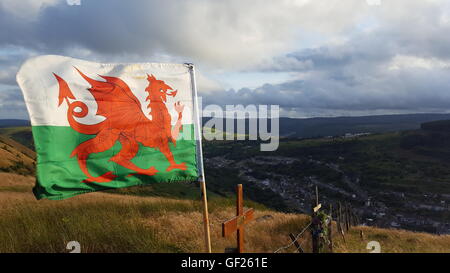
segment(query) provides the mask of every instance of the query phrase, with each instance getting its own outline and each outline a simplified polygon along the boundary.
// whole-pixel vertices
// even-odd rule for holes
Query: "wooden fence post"
[[[348,232],[350,228],[350,221],[349,217],[350,218],[348,206],[348,203],[346,203],[345,206],[345,211],[346,227],[346,231]]]
[[[320,223],[319,222],[319,218],[318,220],[317,214],[314,208],[316,207],[316,202],[312,202],[312,209],[311,214],[312,212],[311,219],[311,226],[312,246],[312,252],[315,253],[319,253],[319,238],[318,227]]]
[[[343,226],[344,218],[343,220],[342,210],[342,206],[340,201],[338,204],[338,210],[339,226],[339,230],[341,234],[344,234]]]
[[[353,227],[354,225],[353,213],[353,209],[350,203],[349,205],[349,209],[350,223],[350,227]]]
[[[319,204],[319,198],[318,187],[316,184],[315,188],[315,192],[316,202],[315,206],[318,206]]]
[[[348,217],[349,229],[353,228],[352,227],[352,218],[351,209],[351,205],[347,203],[347,209]]]
[[[333,248],[332,231],[332,222],[333,218],[332,215],[333,209],[332,211],[332,206],[330,203],[330,221],[328,225],[328,233],[329,245],[329,249],[332,254],[333,252]]]
[[[357,221],[357,217],[354,209],[352,207],[352,212],[353,226],[357,226],[358,225]]]
[[[339,211],[337,211],[336,216],[336,222],[337,232],[339,233],[341,232],[340,225],[340,220]]]

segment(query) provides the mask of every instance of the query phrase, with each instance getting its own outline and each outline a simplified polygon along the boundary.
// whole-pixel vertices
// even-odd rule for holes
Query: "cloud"
[[[26,110],[25,105],[21,91],[17,88],[10,88],[0,85],[0,117],[3,119],[8,119],[12,118],[17,119],[28,119],[28,114]]]
[[[300,0],[260,1],[256,0],[236,1],[179,0],[175,1],[129,1],[111,0],[81,1],[81,6],[68,6],[65,1],[26,1],[0,0],[0,65],[0,83],[13,86],[13,75],[24,58],[37,54],[62,54],[102,62],[179,62],[192,61],[198,66],[198,87],[204,97],[204,103],[227,104],[280,104],[284,114],[295,116],[316,116],[448,111],[450,80],[450,2],[443,0],[414,0],[382,1],[380,6],[368,6],[366,1],[356,0],[343,1],[335,0],[320,1]],[[255,88],[224,89],[218,75],[237,74],[241,72],[260,76],[287,73],[291,75],[286,82],[274,84],[267,76],[267,83]]]
[[[353,24],[365,9],[366,5],[363,1],[355,0],[342,1],[332,0],[320,3],[316,1],[304,0],[262,1],[258,0],[240,1],[236,0],[226,1],[187,0],[169,1],[156,0],[152,1],[134,1],[110,0],[82,1],[80,6],[69,6],[63,1],[38,1],[30,6],[29,12],[34,14],[32,24],[22,18],[21,14],[31,0],[21,4],[16,1],[9,0],[0,5],[0,31],[5,34],[0,37],[0,45],[10,44],[53,53],[67,52],[75,48],[81,48],[102,55],[135,55],[141,58],[149,58],[157,54],[167,54],[176,58],[198,62],[216,69],[230,68],[239,69],[294,49],[297,41],[301,39],[302,29],[324,33],[336,33]],[[333,12],[333,20],[329,20],[329,14]]]
[[[21,1],[13,0],[2,0],[0,3],[0,7],[5,11],[12,14],[17,17],[21,19],[21,20],[32,21],[37,17],[41,10],[45,8],[56,4],[59,0],[19,0]]]
[[[225,104],[278,104],[286,114],[295,117],[381,114],[394,113],[435,112],[448,112],[450,103],[449,82],[450,74],[448,70],[428,70],[421,68],[412,68],[395,71],[378,72],[378,74],[346,76],[350,79],[336,77],[332,78],[328,73],[311,73],[306,79],[293,81],[275,85],[267,84],[255,89],[249,89],[231,90],[214,93],[217,95],[204,98],[204,103],[224,105]]]
[[[9,66],[1,70],[0,71],[0,83],[10,85],[14,85],[16,81],[15,80],[15,76],[17,72],[18,68],[15,66]]]
[[[4,50],[0,50],[0,84],[15,86],[16,88],[16,82],[15,77],[21,63],[26,59],[34,54],[30,51],[19,48],[11,47],[6,47],[2,49]]]
[[[225,104],[230,103],[279,104],[285,112],[297,116],[313,116],[425,112],[446,112],[450,110],[450,39],[447,34],[450,30],[449,6],[440,1],[410,1],[407,9],[393,1],[382,4],[376,13],[377,19],[362,30],[347,32],[343,38],[330,40],[318,47],[309,48],[276,57],[269,62],[256,68],[267,73],[290,72],[297,72],[298,79],[275,85],[267,84],[254,89],[229,90],[223,92],[223,96],[206,99],[214,103]]]
[[[450,68],[450,61],[446,61],[435,58],[423,58],[414,56],[400,55],[396,55],[391,61],[389,65],[389,70],[399,70],[411,68],[419,68],[431,70],[434,69],[441,69]]]

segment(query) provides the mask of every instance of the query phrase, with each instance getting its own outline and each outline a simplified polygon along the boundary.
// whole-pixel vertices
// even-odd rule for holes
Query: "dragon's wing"
[[[122,80],[116,77],[102,76],[106,81],[98,81],[90,78],[77,69],[80,74],[92,87],[88,89],[94,97],[98,105],[97,114],[103,116],[113,122],[120,123],[112,126],[116,128],[117,125],[127,125],[132,126],[133,121],[138,121],[145,117],[145,116],[141,109],[141,104],[132,92],[128,85]]]

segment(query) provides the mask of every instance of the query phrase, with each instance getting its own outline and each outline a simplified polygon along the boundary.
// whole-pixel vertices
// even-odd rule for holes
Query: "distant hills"
[[[441,132],[450,132],[450,120],[437,120],[439,121],[434,121],[421,124],[421,129],[428,131]]]
[[[406,114],[404,115],[380,115],[372,116],[350,117],[309,118],[303,119],[284,118],[280,118],[280,136],[296,138],[309,138],[331,136],[339,136],[348,133],[356,134],[357,133],[379,133],[419,129],[422,123],[433,121],[445,120],[450,119],[450,114]],[[230,130],[226,125],[226,121],[224,121],[223,130],[229,132]],[[203,125],[211,118],[203,118]],[[248,129],[249,119],[246,118],[245,123]],[[237,128],[237,120],[235,120],[234,127]]]
[[[30,126],[30,122],[29,120],[13,119],[0,119],[0,128],[11,127],[29,126]]]

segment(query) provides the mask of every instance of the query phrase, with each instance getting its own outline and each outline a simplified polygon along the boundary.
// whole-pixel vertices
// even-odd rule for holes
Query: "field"
[[[63,201],[36,201],[31,192],[34,182],[32,177],[0,172],[0,252],[68,252],[65,245],[70,241],[80,241],[82,252],[171,252],[200,252],[204,250],[201,204],[198,197],[193,199],[186,193],[187,198],[175,197],[137,196],[138,188],[131,189],[133,195],[129,192],[101,192],[82,195]],[[375,240],[381,243],[381,252],[450,252],[450,236],[442,236],[396,230],[361,227],[355,227],[346,235],[345,242],[336,234],[334,238],[334,247],[336,252],[368,252],[366,246],[369,241]],[[277,212],[256,203],[247,201],[246,205],[256,208],[255,220],[249,224],[246,230],[246,248],[248,252],[273,252],[282,246],[291,243],[288,234],[300,232],[309,221],[309,216]],[[234,199],[212,195],[209,201],[213,252],[223,252],[226,247],[233,247],[235,242],[234,238],[221,238],[221,223],[234,215]],[[306,251],[310,250],[309,234],[305,233],[302,244]],[[280,252],[294,252],[295,248],[291,247]],[[364,232],[365,238],[360,239],[360,229]]]
[[[35,153],[30,149],[8,137],[0,134],[0,171],[10,172],[22,174],[27,174],[34,173],[35,169]]]
[[[245,204],[256,209],[256,220],[250,223],[246,231],[246,249],[250,252],[272,252],[290,243],[289,233],[298,234],[309,222],[309,217],[292,208],[301,208],[298,203],[288,203],[275,187],[263,188],[247,178],[259,181],[266,179],[277,181],[281,178],[291,180],[291,184],[282,186],[281,191],[290,190],[300,202],[304,202],[307,210],[311,187],[315,185],[308,179],[313,176],[318,182],[358,196],[356,201],[321,186],[321,200],[327,205],[346,200],[360,210],[361,217],[372,218],[372,209],[379,214],[380,202],[386,204],[385,219],[378,220],[377,226],[388,226],[397,214],[402,214],[404,218],[418,220],[416,225],[401,227],[437,233],[432,223],[426,227],[422,221],[439,221],[443,228],[449,216],[447,211],[437,212],[409,207],[412,203],[438,207],[450,188],[449,164],[450,134],[445,131],[416,130],[371,135],[357,138],[282,139],[278,150],[269,154],[259,152],[259,142],[245,141],[236,142],[224,141],[210,141],[204,143],[205,158],[213,247],[213,252],[223,252],[226,247],[232,247],[236,244],[234,238],[221,238],[221,223],[234,215],[234,188],[237,183],[244,184]],[[34,174],[35,156],[29,127],[0,128],[0,252],[68,252],[65,245],[70,241],[80,241],[83,252],[202,252],[204,248],[200,195],[197,183],[156,184],[82,195],[63,201],[36,201],[31,192],[35,178],[26,175]],[[369,241],[379,241],[383,252],[450,252],[450,235],[442,236],[396,229],[361,226],[352,229],[343,241],[342,235],[334,234],[334,252],[368,252],[366,246]],[[377,205],[369,208],[364,207],[364,195],[360,196],[360,192],[367,194],[377,201]],[[308,232],[301,240],[304,250],[311,251],[309,236]],[[295,252],[293,245],[280,252]],[[396,197],[401,194],[404,200],[400,202]],[[364,238],[360,238],[360,231],[364,232]],[[334,165],[339,165],[340,170],[335,169]],[[430,194],[433,198],[426,197],[425,193]],[[346,184],[343,177],[349,178]],[[304,195],[297,195],[302,190]]]

